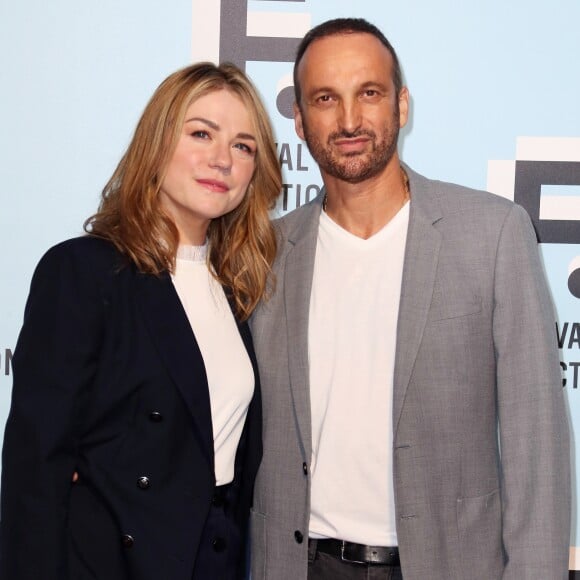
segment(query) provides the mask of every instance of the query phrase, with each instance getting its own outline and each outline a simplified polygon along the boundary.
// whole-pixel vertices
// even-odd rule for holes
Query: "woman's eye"
[[[207,131],[203,130],[196,130],[191,133],[191,136],[197,138],[205,139],[209,138],[209,134]]]
[[[252,156],[255,152],[255,150],[245,143],[237,143],[233,146],[242,152],[247,154]]]

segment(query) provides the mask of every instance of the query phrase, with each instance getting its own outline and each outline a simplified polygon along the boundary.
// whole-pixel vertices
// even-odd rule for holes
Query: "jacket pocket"
[[[437,294],[431,306],[429,314],[429,320],[433,322],[463,317],[476,314],[482,311],[482,301],[481,297],[474,295],[467,295],[459,296],[454,298],[449,296],[445,297]]]
[[[500,578],[504,567],[501,528],[501,504],[499,490],[496,489],[490,493],[475,497],[459,498],[456,503],[458,531],[464,577],[473,580],[488,580],[492,578]]]

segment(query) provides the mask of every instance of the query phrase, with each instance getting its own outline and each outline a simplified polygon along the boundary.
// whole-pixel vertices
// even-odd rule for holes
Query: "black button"
[[[144,490],[149,488],[150,486],[150,481],[148,477],[144,476],[140,477],[139,477],[137,481],[137,485],[139,488]]]
[[[304,539],[303,534],[298,530],[297,529],[294,533],[295,540],[298,544],[302,544]]]
[[[151,422],[159,423],[163,421],[163,417],[161,413],[157,411],[153,411],[149,414],[149,418]]]
[[[134,544],[134,539],[131,535],[127,534],[126,534],[122,536],[122,545],[126,548],[131,548]]]
[[[307,475],[308,473],[308,467],[306,463],[307,462],[303,462],[302,468],[303,470],[304,475]]]
[[[226,541],[221,537],[216,537],[212,542],[212,546],[214,551],[217,552],[223,552],[226,548]]]

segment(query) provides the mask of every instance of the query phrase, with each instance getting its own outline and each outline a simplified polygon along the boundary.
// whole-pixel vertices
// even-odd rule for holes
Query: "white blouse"
[[[254,389],[255,379],[251,363],[223,288],[207,268],[207,243],[203,246],[182,246],[178,248],[175,271],[172,280],[186,313],[203,357],[209,388],[213,431],[216,485],[223,485],[231,482],[234,477],[235,456]]]

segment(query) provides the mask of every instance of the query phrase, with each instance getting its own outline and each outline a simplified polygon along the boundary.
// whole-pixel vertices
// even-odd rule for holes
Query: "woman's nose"
[[[222,144],[216,143],[211,155],[209,164],[211,168],[217,169],[225,174],[229,174],[232,166],[232,156],[229,144]]]

